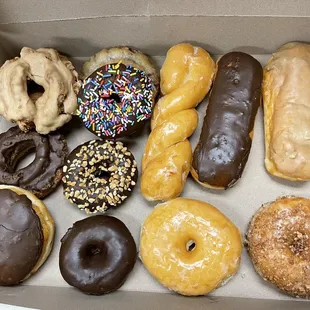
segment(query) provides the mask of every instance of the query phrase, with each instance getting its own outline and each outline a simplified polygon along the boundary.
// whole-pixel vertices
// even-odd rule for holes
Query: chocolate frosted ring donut
[[[83,84],[78,95],[78,105],[77,114],[82,120],[86,128],[98,136],[105,139],[116,138],[129,135],[142,128],[144,124],[151,116],[153,107],[158,90],[158,76],[155,69],[147,57],[139,51],[123,47],[118,47],[100,51],[83,65],[82,76],[85,77]]]
[[[23,132],[17,127],[13,127],[4,133],[0,134],[0,183],[7,185],[11,185],[18,186],[31,192],[40,198],[46,197],[58,184],[61,180],[62,174],[62,169],[67,153],[67,145],[65,139],[59,134],[51,134],[44,136],[33,131],[28,133]],[[35,150],[35,159],[27,166],[21,169],[15,170],[19,160],[33,150]]]
[[[125,281],[127,277],[132,270],[136,261],[137,251],[135,242],[130,232],[123,222],[113,217],[101,215],[97,215],[77,222],[67,232],[61,240],[61,245],[59,257],[59,264],[61,273],[66,282],[70,285],[75,287],[83,292],[88,294],[101,295],[117,290]]]
[[[93,140],[79,146],[71,152],[63,169],[64,174],[63,179],[64,195],[70,202],[76,204],[80,209],[84,209],[86,213],[106,212],[110,207],[114,207],[121,204],[130,194],[136,183],[138,175],[137,164],[131,152],[120,142]]]

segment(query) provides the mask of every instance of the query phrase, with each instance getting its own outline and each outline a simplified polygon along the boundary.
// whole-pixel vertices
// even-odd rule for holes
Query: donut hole
[[[195,250],[196,246],[196,244],[195,240],[189,240],[188,242],[187,240],[186,246],[186,250],[187,252],[191,252]]]
[[[34,162],[36,155],[36,147],[34,142],[32,141],[28,141],[27,145],[24,145],[24,147],[22,151],[21,150],[19,156],[16,157],[14,162],[11,163],[11,165],[14,171],[17,171],[25,168],[31,164],[33,162]]]
[[[108,99],[113,100],[117,103],[120,103],[121,101],[121,100],[118,94],[114,93],[112,93],[109,97]]]
[[[96,178],[105,179],[105,180],[109,180],[109,179],[111,176],[110,172],[105,170],[99,169],[97,169],[94,174]]]
[[[32,80],[28,80],[27,83],[27,92],[29,97],[34,103],[42,96],[45,91],[43,87],[39,85],[35,82]],[[60,95],[59,95],[57,103],[58,103],[58,108],[59,114],[63,114],[64,112],[64,107],[63,103],[65,98],[62,94]]]
[[[45,91],[43,87],[39,85],[32,80],[28,80],[27,83],[27,92],[29,97],[35,102],[36,102],[39,97],[41,97],[44,92]]]
[[[289,247],[292,253],[296,255],[296,256],[300,256],[302,255],[309,250],[310,250],[310,241],[308,235],[304,233],[297,231],[295,231],[291,237],[290,243],[289,241],[288,243]]]
[[[35,148],[32,148],[29,153],[25,154],[19,159],[15,166],[15,169],[13,170],[17,171],[25,168],[31,164],[35,159]]]

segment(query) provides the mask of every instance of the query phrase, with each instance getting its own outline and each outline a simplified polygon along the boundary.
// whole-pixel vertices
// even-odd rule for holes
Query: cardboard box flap
[[[56,48],[61,52],[73,57],[89,57],[103,48],[121,45],[126,45],[135,47],[150,55],[161,56],[165,55],[169,47],[175,44],[186,41],[204,48],[213,54],[222,54],[234,50],[238,50],[253,54],[269,54],[276,50],[280,45],[292,40],[304,41],[309,40],[310,18],[304,17],[273,17],[227,16],[223,17],[217,16],[199,16],[195,17],[183,16],[174,17],[168,16],[136,17],[120,16],[118,17],[106,17],[87,19],[64,20],[13,24],[0,24],[0,48],[7,58],[17,56],[23,46],[29,46],[34,48],[45,47]]]
[[[2,0],[0,6],[0,24],[11,23],[17,23],[73,19],[104,17],[111,16],[215,16],[310,16],[310,8],[308,0],[276,0],[262,1],[252,0],[242,1],[220,0],[210,0],[206,1],[196,0],[189,1],[169,0],[158,0],[154,1],[150,0],[131,0],[127,1],[119,0],[109,1],[87,0],[55,0],[51,1],[23,0],[6,1]]]
[[[308,303],[301,301],[281,301],[249,299],[243,298],[213,297],[188,298],[174,294],[145,293],[141,292],[125,292],[119,291],[103,296],[91,296],[83,294],[76,290],[71,288],[44,287],[26,286],[18,286],[20,287],[5,288],[1,289],[0,294],[1,303],[9,304],[39,309],[53,310],[56,309],[76,310],[83,309],[133,310],[143,310],[147,309],[156,310],[176,309],[181,310],[188,310],[192,309],[199,310],[220,310],[224,309],[229,310],[240,309],[263,310],[304,310],[309,309]]]

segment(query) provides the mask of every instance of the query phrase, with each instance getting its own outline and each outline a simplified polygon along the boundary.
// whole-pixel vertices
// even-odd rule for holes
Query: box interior
[[[112,5],[107,1],[94,0],[88,1],[53,1],[17,0],[13,1],[2,1],[0,13],[0,65],[7,59],[17,56],[23,46],[38,47],[52,47],[71,57],[76,67],[80,68],[83,61],[104,47],[123,45],[136,47],[151,56],[159,68],[169,47],[177,43],[186,41],[203,47],[215,56],[234,50],[239,50],[252,54],[265,65],[271,53],[281,45],[289,41],[308,41],[310,33],[310,6],[308,1],[268,1],[268,3],[254,0],[233,2],[222,0],[203,1],[195,0],[190,2],[173,0],[148,1],[136,0],[124,5],[123,1],[115,0]],[[244,251],[240,270],[233,280],[207,297],[187,298],[170,293],[160,285],[146,272],[139,260],[136,265],[134,271],[120,291],[103,297],[86,296],[67,286],[59,273],[58,264],[59,240],[74,222],[87,216],[64,199],[60,186],[56,192],[44,200],[56,221],[57,231],[52,255],[40,271],[22,286],[11,288],[0,288],[0,303],[4,303],[43,309],[78,309],[103,307],[107,309],[156,309],[168,307],[175,309],[204,309],[208,304],[208,309],[239,309],[243,308],[262,309],[308,309],[310,304],[290,299],[260,279],[256,274],[247,255]],[[263,138],[262,111],[261,108],[256,119],[253,144],[250,156],[241,181],[233,188],[224,192],[205,190],[189,178],[183,193],[184,197],[194,198],[206,201],[216,206],[234,222],[244,234],[247,224],[253,214],[262,203],[273,200],[278,196],[294,194],[310,197],[310,187],[309,183],[297,184],[273,179],[266,173],[263,163],[264,153]],[[154,204],[147,203],[142,197],[137,184],[133,197],[118,209],[108,214],[119,217],[129,227],[138,245],[140,224],[151,210]],[[70,150],[81,143],[96,137],[74,121],[64,128],[67,137]],[[148,134],[147,127],[140,137],[124,139],[140,164],[143,150]],[[206,100],[199,105],[200,125],[191,139],[194,148],[198,138],[207,102]],[[0,123],[1,132],[6,130],[10,125],[1,118]]]

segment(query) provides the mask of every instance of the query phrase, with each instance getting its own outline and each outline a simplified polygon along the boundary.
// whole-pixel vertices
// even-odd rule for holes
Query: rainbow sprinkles
[[[115,138],[133,133],[141,123],[151,117],[154,91],[154,85],[151,78],[143,71],[131,66],[126,66],[120,62],[119,63],[106,65],[93,72],[89,77],[85,79],[78,95],[78,107],[77,114],[82,120],[87,129],[91,131],[101,138]]]

